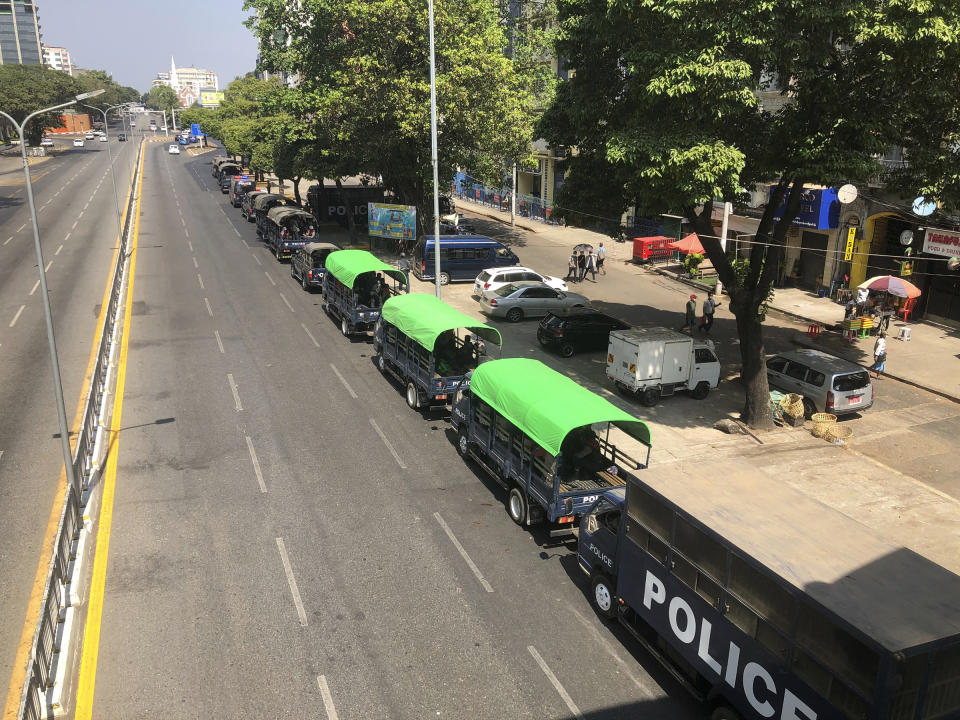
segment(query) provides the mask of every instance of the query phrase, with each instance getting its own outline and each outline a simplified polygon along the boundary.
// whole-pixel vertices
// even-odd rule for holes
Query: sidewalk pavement
[[[887,357],[885,375],[960,402],[960,330],[924,321],[898,321],[890,323],[887,335]],[[872,364],[875,335],[848,341],[835,328],[843,319],[845,306],[801,289],[776,289],[771,309],[803,323],[818,326],[819,330],[809,333],[797,333],[793,341],[798,345],[819,349],[868,367]],[[595,245],[603,240],[609,261],[628,261],[632,255],[631,243],[616,243],[604,234],[581,228],[553,225],[517,216],[516,226],[571,247],[576,243],[585,242]],[[509,224],[511,214],[467,200],[458,200],[458,208]],[[902,328],[910,328],[909,341],[897,339]],[[666,276],[676,279],[676,273],[662,272]]]

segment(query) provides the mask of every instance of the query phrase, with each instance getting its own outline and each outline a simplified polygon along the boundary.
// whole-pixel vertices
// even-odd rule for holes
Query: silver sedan
[[[482,312],[493,317],[502,317],[511,322],[518,322],[527,317],[538,317],[567,308],[590,306],[590,300],[584,296],[575,293],[559,291],[543,283],[512,283],[491,291],[484,291],[478,300]]]

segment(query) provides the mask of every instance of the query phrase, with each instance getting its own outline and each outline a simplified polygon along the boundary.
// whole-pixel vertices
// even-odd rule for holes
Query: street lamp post
[[[101,89],[78,95],[71,101],[33,112],[19,124],[7,113],[0,111],[0,115],[6,118],[16,129],[19,134],[28,205],[32,224],[35,249],[37,259],[41,294],[44,310],[48,341],[51,358],[62,451],[68,483],[77,489],[74,473],[64,401],[60,370],[56,346],[53,322],[47,287],[36,211],[32,189],[29,163],[26,151],[26,142],[25,129],[30,120],[36,116],[68,107],[79,101],[102,94],[106,91]]]
[[[430,78],[431,148],[431,160],[433,173],[434,195],[434,256],[436,297],[441,299],[441,272],[440,253],[441,249],[439,209],[438,155],[437,142],[436,76],[435,61],[434,24],[434,0],[429,0],[428,6],[429,22]]]
[[[119,207],[118,195],[111,150],[109,140],[107,117],[109,111],[119,107],[124,107],[127,103],[123,103],[111,106],[104,110],[88,105],[84,104],[85,107],[95,110],[102,113],[104,120],[104,133],[108,140],[107,145],[109,164],[114,193],[117,229],[118,236],[122,235],[121,217]]]

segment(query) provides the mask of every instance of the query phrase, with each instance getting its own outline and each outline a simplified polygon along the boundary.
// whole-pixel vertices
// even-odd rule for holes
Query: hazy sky
[[[81,68],[107,70],[119,84],[131,86],[142,92],[149,90],[156,73],[169,70],[172,54],[178,67],[191,66],[212,70],[218,74],[221,89],[236,77],[254,69],[258,44],[242,23],[246,15],[242,10],[243,0],[63,0],[36,0],[43,44],[64,47],[70,52],[72,61]]]

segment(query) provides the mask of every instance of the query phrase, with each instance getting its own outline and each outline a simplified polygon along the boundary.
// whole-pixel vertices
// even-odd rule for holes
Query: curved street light
[[[70,484],[76,486],[64,402],[60,371],[56,346],[53,322],[46,281],[36,210],[34,202],[28,157],[26,153],[26,142],[25,129],[30,120],[39,115],[68,107],[82,100],[105,93],[104,88],[76,95],[74,100],[30,113],[19,125],[8,113],[0,111],[0,115],[6,118],[16,129],[19,134],[22,159],[26,183],[26,190],[37,259],[41,292],[47,331],[48,342],[51,358],[61,443],[67,479]]]

